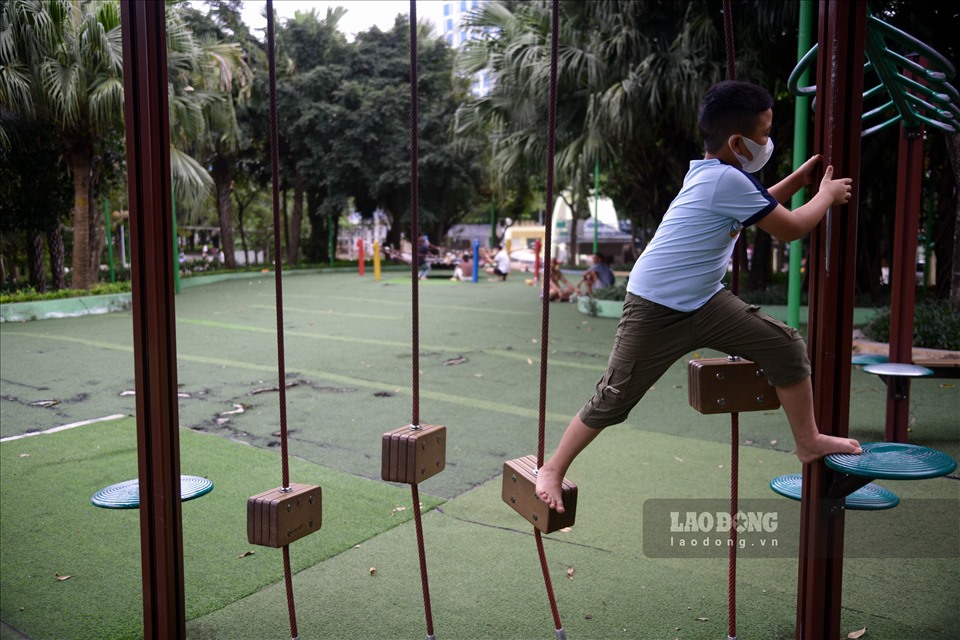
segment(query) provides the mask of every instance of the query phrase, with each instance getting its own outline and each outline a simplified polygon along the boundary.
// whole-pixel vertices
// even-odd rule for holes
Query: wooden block
[[[691,406],[703,414],[732,413],[755,411],[777,410],[780,405],[775,389],[770,385],[764,371],[755,363],[746,359],[732,360],[725,358],[707,358],[688,361],[688,395]]]
[[[322,525],[322,491],[320,486],[291,483],[288,492],[279,487],[248,498],[248,541],[253,544],[277,548],[285,546],[320,529]]]
[[[386,481],[418,484],[442,471],[445,467],[446,427],[438,425],[422,425],[418,427],[408,425],[384,434],[382,440],[381,478]]]
[[[530,455],[505,462],[503,469],[502,500],[542,532],[548,534],[563,528],[573,526],[575,521],[577,498],[577,486],[565,477],[562,482],[561,495],[565,511],[561,514],[551,509],[535,495],[537,465],[535,456]]]

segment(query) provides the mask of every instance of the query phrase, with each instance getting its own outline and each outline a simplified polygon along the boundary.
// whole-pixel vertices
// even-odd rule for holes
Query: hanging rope
[[[556,120],[557,114],[559,19],[559,7],[558,0],[552,0],[552,9],[550,68],[550,82],[546,187],[545,236],[544,245],[548,255],[545,261],[543,283],[548,291],[552,267],[552,215],[554,199],[554,169],[556,142]],[[542,317],[541,338],[538,430],[537,467],[542,467],[544,463],[546,413],[549,323],[549,296],[546,290],[542,296]],[[565,638],[548,568],[541,532],[536,528],[534,532],[547,594],[558,638]]]
[[[283,323],[282,280],[280,202],[277,89],[276,82],[276,55],[275,32],[273,4],[272,0],[267,0],[267,35],[268,45],[270,106],[269,125],[272,184],[275,279],[279,402],[282,479],[281,487],[285,490],[289,489],[288,436],[287,428],[284,339]],[[298,640],[298,635],[289,550],[289,544],[283,547],[283,565],[287,604],[292,640]]]
[[[410,228],[411,258],[412,378],[412,408],[411,426],[416,427],[420,426],[419,371],[419,260],[420,254],[419,205],[418,186],[419,182],[418,159],[419,154],[418,139],[418,68],[416,0],[410,0],[409,36],[410,80],[410,208],[411,224]],[[427,636],[428,640],[435,639],[430,596],[418,485],[414,482],[411,487],[421,578]]]
[[[728,638],[732,640],[736,639],[736,584],[737,562],[737,542],[738,534],[735,526],[731,526],[729,534],[728,557]],[[739,434],[739,413],[731,413],[731,464],[730,509],[731,523],[735,522],[735,515],[739,511],[738,500]],[[731,0],[723,0],[722,6],[725,44],[727,80],[736,80],[734,36]],[[740,245],[742,238],[742,233],[734,245],[732,273],[732,294],[739,295],[740,263]]]

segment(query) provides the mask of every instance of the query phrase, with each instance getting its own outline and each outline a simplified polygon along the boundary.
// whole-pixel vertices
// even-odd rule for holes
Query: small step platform
[[[934,371],[930,368],[918,365],[904,363],[878,362],[879,363],[868,364],[862,368],[864,372],[884,377],[898,377],[903,378],[926,377],[934,375]]]
[[[855,366],[862,366],[876,364],[888,363],[888,356],[882,354],[864,353],[860,353],[858,354],[854,354],[851,359],[851,364]]]
[[[897,495],[885,488],[871,483],[862,487],[846,497],[844,507],[849,510],[883,510],[895,507],[901,502]],[[802,474],[787,474],[773,479],[770,483],[770,488],[775,492],[785,497],[795,500],[800,501],[802,494]]]
[[[872,479],[913,480],[935,478],[950,474],[957,468],[957,464],[950,456],[931,448],[908,444],[884,442],[861,443],[863,454],[832,454],[825,457],[824,462],[831,469],[854,477]]]
[[[561,485],[561,497],[565,510],[562,514],[552,509],[537,496],[535,491],[538,468],[536,455],[530,455],[505,462],[503,467],[502,500],[541,532],[547,534],[573,526],[575,522],[578,490],[576,485],[564,477]]]
[[[126,509],[139,508],[139,479],[133,479],[109,486],[95,493],[91,499],[93,505],[103,508]],[[196,476],[182,475],[180,485],[181,501],[187,501],[204,495],[212,491],[214,487],[213,482],[206,478]]]

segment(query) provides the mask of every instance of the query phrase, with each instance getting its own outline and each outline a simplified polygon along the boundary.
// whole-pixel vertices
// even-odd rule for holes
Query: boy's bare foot
[[[563,476],[556,473],[544,466],[538,470],[535,492],[538,498],[558,513],[564,513],[565,509],[561,497],[561,491]]]
[[[814,440],[803,445],[798,442],[796,448],[796,455],[803,464],[814,462],[829,454],[836,453],[861,454],[862,450],[858,441],[854,439],[818,434]]]

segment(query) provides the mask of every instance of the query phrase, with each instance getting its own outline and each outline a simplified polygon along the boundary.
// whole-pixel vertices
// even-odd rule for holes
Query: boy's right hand
[[[833,179],[834,166],[830,165],[826,167],[824,175],[820,185],[820,191],[828,195],[831,199],[832,205],[840,205],[848,203],[852,195],[852,179],[848,178]]]

